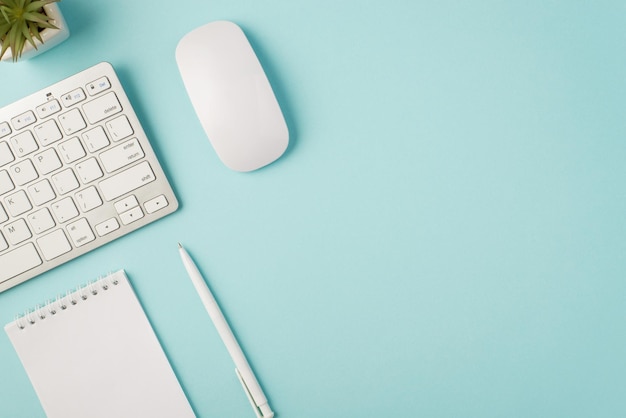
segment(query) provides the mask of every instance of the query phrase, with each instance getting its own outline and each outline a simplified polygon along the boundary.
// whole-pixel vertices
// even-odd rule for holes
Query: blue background
[[[119,268],[125,268],[196,413],[201,417],[254,417],[229,357],[180,263],[176,242],[182,242],[198,262],[235,331],[279,417],[626,417],[626,302],[626,118],[626,7],[623,1],[453,1],[389,0],[385,2],[247,0],[166,2],[62,0],[61,6],[73,34],[64,44],[28,62],[0,64],[0,107],[103,60],[113,63],[180,200],[179,212],[0,295],[0,322],[68,288]],[[244,29],[267,72],[288,121],[292,144],[283,158],[267,168],[246,174],[232,172],[219,162],[197,120],[180,79],[173,54],[178,41],[186,33],[208,21],[232,19]],[[0,417],[33,417],[44,414],[6,334],[0,334]]]

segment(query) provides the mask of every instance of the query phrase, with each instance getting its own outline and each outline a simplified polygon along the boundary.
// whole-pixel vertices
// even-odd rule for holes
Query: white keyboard
[[[143,226],[176,210],[178,203],[111,64],[101,63],[0,109],[0,292]]]

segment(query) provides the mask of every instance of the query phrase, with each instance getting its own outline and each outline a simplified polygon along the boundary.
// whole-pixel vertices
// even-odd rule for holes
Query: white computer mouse
[[[240,27],[230,21],[216,21],[197,28],[183,37],[176,48],[176,59],[185,87],[198,117],[212,145],[222,162],[231,169],[242,172],[251,171],[270,164],[281,156],[288,146],[289,136],[287,125],[269,82],[254,51]]]

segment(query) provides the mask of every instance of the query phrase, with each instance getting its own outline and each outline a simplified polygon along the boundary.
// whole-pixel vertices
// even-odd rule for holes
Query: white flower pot
[[[26,60],[47,51],[57,45],[66,40],[70,34],[69,29],[62,15],[59,7],[57,3],[51,3],[43,6],[44,11],[51,19],[51,23],[57,27],[58,29],[47,28],[40,32],[40,34],[43,40],[43,45],[38,39],[33,38],[37,48],[36,50],[31,44],[27,42],[22,54],[18,61]],[[12,61],[12,52],[9,47],[2,58],[2,61]]]

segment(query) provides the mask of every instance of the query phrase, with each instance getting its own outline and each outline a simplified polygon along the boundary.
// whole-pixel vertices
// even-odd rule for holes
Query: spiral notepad
[[[193,412],[141,306],[132,289],[124,271],[119,271],[26,313],[4,327],[26,371],[48,417],[194,417]]]

